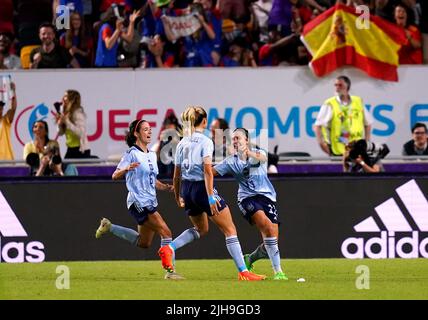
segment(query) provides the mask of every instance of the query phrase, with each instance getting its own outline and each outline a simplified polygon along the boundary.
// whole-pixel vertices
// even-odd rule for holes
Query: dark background
[[[2,238],[2,245],[12,241],[41,241],[45,246],[46,261],[153,259],[158,259],[156,253],[160,243],[159,238],[155,239],[151,248],[145,250],[130,245],[126,242],[111,235],[106,236],[99,240],[95,240],[95,233],[101,217],[107,217],[114,223],[136,229],[136,223],[127,212],[126,203],[127,192],[124,182],[100,181],[6,181],[0,182],[0,189],[28,233],[28,238]],[[393,196],[407,217],[408,213],[394,190],[413,178],[404,176],[394,177],[383,176],[377,177],[346,177],[341,176],[303,177],[291,177],[273,178],[272,181],[277,191],[277,207],[282,223],[280,227],[280,250],[283,258],[329,258],[342,257],[341,244],[347,237],[363,236],[354,232],[352,227],[370,216],[374,216],[381,229],[384,229],[375,212],[374,208]],[[236,204],[237,184],[232,179],[216,180],[217,189],[230,205],[243,251],[250,252],[262,241],[258,231],[244,220]],[[178,259],[208,258],[229,258],[225,243],[224,237],[215,225],[211,223],[209,235],[179,250]],[[159,210],[175,236],[192,225],[183,210],[176,207],[172,193],[158,192]],[[426,196],[428,193],[428,177],[421,176],[415,179]]]

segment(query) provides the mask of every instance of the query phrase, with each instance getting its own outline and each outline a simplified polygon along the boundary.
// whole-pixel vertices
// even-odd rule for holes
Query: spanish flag
[[[397,67],[399,63],[398,51],[407,41],[404,30],[381,18],[373,15],[367,16],[366,25],[354,7],[349,7],[342,4],[338,4],[305,25],[301,38],[303,42],[313,57],[310,66],[315,74],[320,77],[324,76],[345,65],[351,65],[362,70],[372,77],[387,81],[398,81]]]

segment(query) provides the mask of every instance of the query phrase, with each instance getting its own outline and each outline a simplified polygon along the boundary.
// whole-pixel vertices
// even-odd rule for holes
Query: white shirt
[[[330,123],[332,119],[333,115],[333,111],[331,106],[327,104],[323,104],[318,114],[315,124],[317,126],[330,127]],[[371,115],[364,106],[363,110],[364,114],[364,126],[368,126],[372,124],[373,120]],[[336,100],[342,105],[347,105],[342,103],[339,96],[336,96]]]

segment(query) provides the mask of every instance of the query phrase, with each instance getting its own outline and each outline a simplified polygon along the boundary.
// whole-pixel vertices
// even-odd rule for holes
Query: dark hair
[[[337,80],[343,80],[347,85],[347,90],[349,91],[351,88],[351,81],[349,77],[342,75],[340,76],[339,77],[338,75]]]
[[[219,129],[224,130],[225,130],[229,129],[229,125],[227,121],[225,119],[221,118],[219,118],[215,119],[219,122]]]
[[[46,121],[42,120],[38,120],[33,123],[32,128],[37,123],[42,123],[45,127],[46,132],[45,141],[44,145],[48,145],[46,144],[48,143],[50,139],[49,138],[49,130],[48,123]]]
[[[425,132],[427,132],[427,126],[423,123],[417,122],[419,123],[417,123],[412,127],[412,131],[410,132],[414,133],[414,131],[418,128],[422,128],[420,127],[424,128]]]
[[[130,123],[129,128],[129,130],[126,135],[125,140],[125,141],[129,147],[130,147],[134,146],[137,140],[136,135],[135,137],[135,132],[138,132],[140,129],[142,124],[147,121],[143,119],[139,120],[137,119]]]
[[[237,128],[232,132],[234,133],[238,131],[239,131],[243,132],[245,136],[247,139],[248,141],[249,139],[249,131],[247,129],[243,128]]]
[[[41,29],[44,28],[51,28],[54,32],[55,34],[56,32],[57,31],[55,26],[51,23],[47,22],[42,23],[39,27],[39,33]]]

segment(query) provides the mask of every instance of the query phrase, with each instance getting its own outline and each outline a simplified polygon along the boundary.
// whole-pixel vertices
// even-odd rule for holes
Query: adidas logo
[[[28,237],[27,233],[0,190],[0,262],[16,263],[29,262],[43,262],[45,259],[44,247],[43,243],[37,241],[33,241],[26,244],[25,242],[13,242],[3,243],[3,240],[7,237]]]
[[[345,258],[354,259],[370,258],[374,259],[395,258],[428,258],[428,202],[415,180],[411,180],[395,190],[406,210],[402,210],[395,199],[391,198],[381,204],[375,208],[377,216],[373,216],[366,219],[354,226],[354,230],[358,233],[363,237],[352,237],[345,240],[342,244],[341,248],[342,254]],[[376,233],[380,236],[369,237]]]

